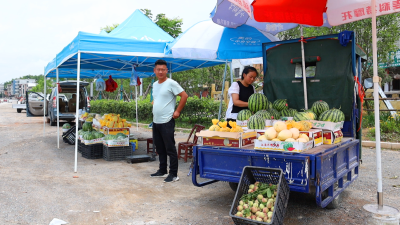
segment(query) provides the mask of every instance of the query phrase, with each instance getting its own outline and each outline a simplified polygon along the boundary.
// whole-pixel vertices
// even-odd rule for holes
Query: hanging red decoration
[[[108,80],[104,83],[106,83],[106,90],[104,91],[109,92],[113,92],[118,88],[118,84],[113,80],[111,75],[110,75]]]

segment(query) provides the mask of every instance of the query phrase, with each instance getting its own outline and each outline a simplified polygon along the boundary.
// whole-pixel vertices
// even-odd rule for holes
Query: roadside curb
[[[383,142],[381,142],[381,148],[386,149],[399,150],[400,148],[400,143]],[[374,141],[362,141],[362,146],[365,147],[370,147],[375,148],[376,146],[376,142]]]

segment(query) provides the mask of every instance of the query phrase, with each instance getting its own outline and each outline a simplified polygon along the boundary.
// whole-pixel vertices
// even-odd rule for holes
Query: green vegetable
[[[270,198],[271,198],[272,194],[271,190],[269,188],[265,191],[267,192],[267,197]]]

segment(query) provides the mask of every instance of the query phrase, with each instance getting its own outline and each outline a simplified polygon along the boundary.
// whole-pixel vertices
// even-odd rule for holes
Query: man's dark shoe
[[[155,177],[164,178],[168,176],[168,174],[167,173],[163,173],[158,170],[156,173],[150,175],[150,177]]]
[[[165,183],[178,181],[179,179],[179,177],[174,175],[169,174],[167,178],[165,179],[164,180]]]

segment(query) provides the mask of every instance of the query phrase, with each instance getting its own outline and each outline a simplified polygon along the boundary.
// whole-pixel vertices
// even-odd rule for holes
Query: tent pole
[[[135,86],[135,94],[136,108],[136,116],[137,130],[138,132],[138,105],[137,90],[137,86]]]
[[[373,60],[373,81],[374,87],[373,91],[374,101],[375,123],[375,128],[376,150],[376,156],[377,178],[377,191],[378,209],[382,209],[383,207],[382,179],[381,156],[380,124],[379,103],[379,92],[378,94],[379,84],[377,54],[377,44],[376,21],[376,0],[371,0],[372,23],[372,38]]]
[[[46,107],[47,100],[46,95],[46,79],[45,70],[44,72],[44,111],[43,109],[44,113],[44,124],[43,135],[45,135],[45,131],[46,117],[46,110],[47,112]],[[25,100],[28,101],[28,99]]]
[[[230,67],[230,72],[231,82],[231,86],[233,83],[233,74],[232,69],[233,71],[232,66],[232,62],[229,63]]]
[[[300,25],[301,39],[301,46],[302,60],[302,64],[303,82],[304,96],[304,100],[305,108],[303,109],[307,110],[308,108],[307,90],[306,77],[305,59],[304,45],[303,38],[304,40],[303,31],[303,27],[304,26]]]
[[[81,53],[82,52],[78,51],[77,72],[77,83],[76,106],[76,123],[75,142],[75,155],[74,170],[75,174],[77,171],[77,162],[78,144],[78,136],[79,118],[79,100],[80,82],[80,69]]]
[[[224,91],[225,87],[225,83],[227,68],[227,63],[226,61],[225,66],[223,80],[222,87],[221,96],[219,109],[218,120],[222,119],[221,118],[221,114],[222,106]]]
[[[57,66],[56,69],[56,94],[57,92],[56,96],[57,100],[56,98],[57,108],[56,106],[57,112],[57,146],[58,150],[60,148],[59,143],[60,136],[59,129],[59,108],[60,110],[59,105],[59,87],[58,89],[59,81],[59,71]]]
[[[144,79],[140,78],[140,83],[141,81],[140,88],[140,94],[138,95],[142,96],[143,94],[143,80]]]
[[[172,80],[172,63],[170,63],[170,77]]]

